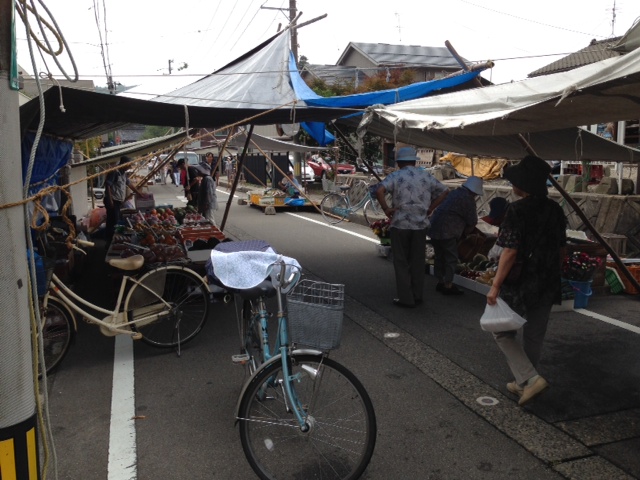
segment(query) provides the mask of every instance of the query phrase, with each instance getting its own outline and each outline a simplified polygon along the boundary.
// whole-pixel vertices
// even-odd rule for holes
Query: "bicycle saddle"
[[[141,255],[134,255],[127,258],[115,258],[108,261],[109,265],[113,267],[118,269],[127,271],[138,270],[143,266],[144,262],[144,257]]]

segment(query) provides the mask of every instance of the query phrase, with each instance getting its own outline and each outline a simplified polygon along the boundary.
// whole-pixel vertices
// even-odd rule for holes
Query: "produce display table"
[[[117,227],[105,259],[106,263],[113,258],[124,258],[138,254],[144,255],[146,265],[158,263],[176,263],[205,262],[209,259],[211,249],[220,242],[225,240],[224,234],[216,227],[205,220],[201,215],[187,209],[166,209],[158,208],[145,213],[139,212],[123,214],[123,223]]]

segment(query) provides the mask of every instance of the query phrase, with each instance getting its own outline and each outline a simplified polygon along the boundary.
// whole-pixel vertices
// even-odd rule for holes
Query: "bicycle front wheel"
[[[386,217],[377,199],[370,198],[365,204],[363,210],[363,214],[368,226],[377,221],[385,219]]]
[[[135,285],[130,292],[125,306],[127,317],[132,329],[142,334],[142,341],[156,347],[173,347],[187,343],[199,333],[207,320],[209,301],[208,291],[200,278],[194,272],[173,267],[162,267],[145,274],[139,281],[140,285]]]
[[[322,215],[326,222],[333,225],[342,222],[349,214],[349,206],[346,199],[341,195],[332,193],[325,196],[321,202],[320,207]]]
[[[241,444],[251,466],[261,479],[319,478],[326,479],[355,479],[360,477],[370,461],[376,441],[376,421],[373,406],[365,389],[353,374],[339,363],[320,355],[293,354],[290,358],[293,390],[299,404],[303,406],[309,428],[307,432],[302,431],[290,407],[290,400],[284,395],[284,383],[281,359],[266,365],[253,379],[245,391],[241,403],[239,414]]]

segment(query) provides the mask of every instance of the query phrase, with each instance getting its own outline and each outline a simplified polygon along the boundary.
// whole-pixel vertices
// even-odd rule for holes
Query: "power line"
[[[486,6],[477,4],[468,0],[458,0],[467,4],[495,13],[513,18],[542,26],[573,33],[589,36],[597,36],[602,38],[606,38],[601,35],[595,35],[591,33],[588,33],[553,25],[523,17],[509,13],[487,7]]]

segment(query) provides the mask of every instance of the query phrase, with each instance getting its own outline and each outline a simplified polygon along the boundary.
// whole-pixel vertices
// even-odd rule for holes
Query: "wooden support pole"
[[[221,223],[220,229],[223,233],[225,227],[229,211],[232,201],[234,195],[239,181],[240,175],[246,155],[253,131],[254,126],[255,125],[251,124],[248,131],[246,140],[240,158],[238,159],[237,170],[238,174],[235,176],[230,193],[229,194],[229,199],[225,208],[223,219]]]

